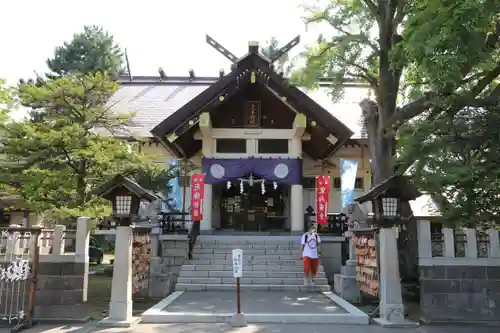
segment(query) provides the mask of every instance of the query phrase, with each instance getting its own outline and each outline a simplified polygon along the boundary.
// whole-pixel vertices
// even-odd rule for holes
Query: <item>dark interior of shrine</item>
[[[220,196],[220,203],[221,229],[231,229],[239,231],[252,231],[281,230],[285,230],[285,201],[288,187],[258,178],[253,176],[253,185],[248,177],[243,177],[242,180],[235,180],[230,183],[229,189],[227,183],[218,185],[219,189],[214,192]],[[262,183],[264,183],[264,193],[262,193]],[[241,183],[243,183],[243,191],[241,191]]]

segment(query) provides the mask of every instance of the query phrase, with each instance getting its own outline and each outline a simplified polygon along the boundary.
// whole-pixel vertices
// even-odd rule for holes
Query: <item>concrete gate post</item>
[[[109,316],[100,322],[99,324],[103,326],[116,327],[129,327],[134,324],[139,322],[140,318],[132,316],[132,245],[133,229],[129,226],[118,226],[116,230],[115,258],[114,262],[112,283],[111,298],[109,306]]]

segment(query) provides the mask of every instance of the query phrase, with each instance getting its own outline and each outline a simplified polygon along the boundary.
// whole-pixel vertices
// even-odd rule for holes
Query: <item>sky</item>
[[[229,71],[230,62],[205,42],[205,34],[208,34],[240,58],[245,54],[251,39],[262,43],[275,35],[283,44],[300,34],[302,41],[295,49],[295,53],[302,51],[307,43],[317,38],[317,31],[307,29],[301,18],[305,12],[301,6],[303,0],[178,0],[174,1],[164,0],[121,1],[109,0],[64,1],[60,0],[8,0],[1,5],[3,14],[0,20],[0,31],[2,35],[2,49],[0,53],[0,76],[10,83],[16,83],[18,78],[22,77],[26,78],[33,77],[35,71],[43,73],[46,69],[45,60],[52,55],[55,47],[71,39],[74,33],[82,31],[84,25],[94,24],[102,26],[112,34],[121,47],[127,49],[132,75],[158,75],[157,69],[161,66],[168,75],[188,75],[188,68],[194,68],[196,75],[216,76],[221,68]]]

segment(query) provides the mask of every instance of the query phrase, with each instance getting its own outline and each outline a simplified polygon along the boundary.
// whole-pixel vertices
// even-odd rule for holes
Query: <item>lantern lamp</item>
[[[121,175],[118,175],[94,191],[95,195],[102,197],[108,200],[112,203],[113,213],[113,217],[119,220],[121,225],[130,225],[132,220],[138,213],[141,200],[152,202],[159,198],[132,180]]]
[[[361,204],[365,202],[371,201],[373,206],[374,220],[374,224],[377,224],[383,227],[391,227],[396,224],[400,224],[404,222],[407,217],[402,217],[401,211],[402,203],[406,203],[419,197],[421,194],[412,182],[405,176],[397,174],[388,179],[372,188],[372,189],[362,196],[355,199],[355,201]]]

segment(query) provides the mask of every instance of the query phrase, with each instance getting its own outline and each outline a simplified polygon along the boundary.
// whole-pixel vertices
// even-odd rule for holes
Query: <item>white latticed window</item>
[[[398,199],[396,198],[382,198],[382,201],[383,215],[388,216],[396,216],[398,211]]]
[[[130,214],[130,213],[132,198],[131,196],[117,196],[116,199],[116,215],[121,216],[126,216]]]

